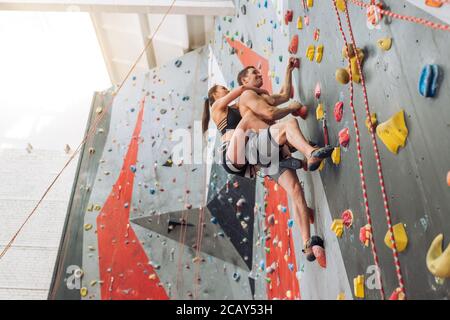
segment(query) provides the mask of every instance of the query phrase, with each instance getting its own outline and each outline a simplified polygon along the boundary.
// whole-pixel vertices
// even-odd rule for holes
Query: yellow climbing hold
[[[331,227],[330,229],[335,233],[337,237],[341,238],[344,230],[343,219],[334,219],[331,225]]]
[[[88,289],[85,287],[83,287],[80,289],[80,293],[81,297],[86,297],[88,293]]]
[[[92,227],[92,224],[85,224],[84,227],[85,231],[90,231],[88,230],[92,229],[93,225]]]
[[[426,262],[428,269],[435,277],[444,278],[450,278],[450,246],[449,244],[443,253],[442,250],[443,234],[439,234],[432,242],[426,256]]]
[[[337,300],[345,300],[345,293],[341,292],[340,292],[337,297]]]
[[[317,48],[316,62],[319,63],[322,61],[324,47],[323,45],[319,45]]]
[[[318,169],[320,171],[322,171],[325,165],[325,161],[321,161],[321,163]]]
[[[313,5],[314,1],[312,0],[307,0],[307,7],[309,8],[313,7]]]
[[[378,46],[385,51],[387,51],[391,48],[392,42],[392,38],[382,38],[377,41]]]
[[[340,156],[340,147],[335,147],[331,155],[331,157],[333,164],[338,165],[340,164],[341,157]]]
[[[370,133],[370,126],[376,128],[377,122],[377,118],[376,113],[371,113],[370,118],[366,118],[365,124],[367,128],[369,131]]]
[[[297,29],[301,30],[302,29],[303,29],[302,17],[300,15],[297,20]]]
[[[339,11],[344,12],[345,12],[346,3],[344,2],[347,0],[337,0],[336,3],[336,5]]]
[[[385,122],[378,125],[376,129],[376,133],[381,140],[392,153],[397,154],[399,147],[404,147],[408,134],[408,130],[405,123],[404,115],[404,111],[402,108],[401,110]]]
[[[315,53],[315,46],[313,45],[309,45],[311,46],[308,46],[306,53],[306,57],[311,61],[313,61]]]
[[[358,66],[357,58],[355,55],[354,57],[350,59],[351,73],[353,82],[358,83],[360,83],[361,79],[361,77]]]
[[[353,280],[354,284],[354,293],[355,297],[359,298],[363,298],[365,297],[364,290],[364,275],[359,275]]]
[[[289,300],[292,296],[292,294],[290,290],[287,290],[286,292],[286,296]]]
[[[400,252],[404,251],[407,246],[408,240],[407,234],[403,224],[399,223],[393,226],[394,235],[394,238],[396,243],[397,251]],[[391,234],[389,230],[388,230],[385,236],[384,241],[386,245],[387,246],[392,249],[391,236]]]
[[[324,113],[323,104],[320,103],[317,107],[316,110],[316,116],[317,120],[320,120],[324,118]]]

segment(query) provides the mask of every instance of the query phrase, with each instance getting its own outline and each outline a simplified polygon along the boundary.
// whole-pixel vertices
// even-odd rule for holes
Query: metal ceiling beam
[[[136,13],[147,14],[165,14],[172,4],[172,0],[75,0],[71,1],[63,0],[7,0],[0,2],[0,10],[44,11],[69,11],[92,12]],[[171,14],[193,15],[204,15],[223,16],[234,15],[235,11],[235,7],[232,0],[211,0],[207,1],[193,0],[177,0],[171,10]]]

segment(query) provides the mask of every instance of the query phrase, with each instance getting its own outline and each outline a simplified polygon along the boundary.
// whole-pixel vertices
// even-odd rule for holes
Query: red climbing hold
[[[339,142],[343,147],[347,147],[349,143],[350,138],[349,133],[349,129],[347,128],[343,128],[339,133]]]
[[[343,103],[344,102],[340,101],[336,103],[334,109],[334,115],[337,122],[340,122],[342,120],[343,114]]]
[[[341,217],[345,226],[345,227],[350,228],[353,222],[353,216],[352,211],[348,209],[349,210],[345,210],[342,214]]]
[[[286,25],[293,20],[293,11],[291,10],[287,10],[285,14],[284,19]]]
[[[291,54],[296,54],[298,49],[298,44],[299,38],[298,40],[298,35],[294,35],[291,40],[288,50]]]
[[[450,170],[447,174],[447,183],[449,187],[450,185]]]
[[[292,115],[301,117],[302,119],[306,119],[308,114],[308,108],[306,106],[302,105],[302,107],[298,110],[292,113]]]

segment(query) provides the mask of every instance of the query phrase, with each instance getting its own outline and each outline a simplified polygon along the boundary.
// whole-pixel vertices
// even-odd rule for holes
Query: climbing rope
[[[376,140],[374,129],[370,124],[369,129],[371,136],[375,157],[377,164],[377,170],[381,192],[382,194],[386,217],[392,246],[392,250],[399,286],[400,291],[406,296],[400,264],[398,257],[398,253],[391,220],[391,214],[386,194],[384,180],[379,152]],[[367,117],[370,120],[370,111],[364,75],[362,71],[361,62],[358,57],[356,59],[359,73],[361,77],[361,82],[363,90],[365,108]],[[353,49],[356,55],[357,49],[353,33],[347,5],[345,5],[345,14]],[[346,51],[348,46],[337,9],[336,0],[333,0],[340,27],[341,33],[346,44]],[[350,79],[350,87],[353,88],[352,79]],[[353,72],[349,72],[351,78]],[[362,165],[361,161],[360,165]],[[348,57],[348,51],[347,52]]]
[[[142,51],[137,58],[123,80],[114,93],[112,101],[106,106],[102,113],[94,122],[90,129],[76,149],[72,155],[65,164],[55,177],[30,213],[10,240],[0,254],[0,261],[10,248],[14,242],[17,237],[23,229],[26,224],[36,211],[48,193],[54,185],[61,175],[78,153],[86,142],[92,135],[97,129],[97,125],[107,112],[106,111],[110,108],[114,101],[114,97],[118,94],[140,60],[152,43],[154,36],[155,36],[176,2],[178,0],[173,0],[170,6],[166,12]]]
[[[370,238],[371,249],[374,262],[377,268],[378,279],[380,286],[380,292],[381,298],[383,301],[385,295],[382,281],[380,273],[379,261],[377,253],[376,248],[374,237],[372,230],[372,222],[370,210],[368,201],[367,188],[365,180],[362,156],[360,142],[360,134],[358,125],[356,115],[355,109],[353,101],[353,79],[350,60],[349,53],[348,43],[345,34],[343,30],[341,19],[336,4],[336,0],[333,0],[333,3],[339,26],[340,31],[344,41],[346,53],[348,60],[350,83],[349,92],[350,90],[350,107],[352,114],[353,120],[353,124],[355,129],[356,141],[356,146],[360,176],[361,187],[363,196],[366,216],[368,224],[372,234]],[[355,50],[353,51],[357,54]]]
[[[369,4],[356,0],[347,0],[358,6],[366,8],[373,7],[380,13],[387,16],[397,19],[403,20],[418,24],[424,25],[433,29],[441,30],[446,31],[450,31],[450,25],[437,23],[425,19],[412,16],[403,15],[392,12],[387,10],[381,9],[376,6]],[[450,3],[450,0],[446,0],[448,1],[444,3]]]

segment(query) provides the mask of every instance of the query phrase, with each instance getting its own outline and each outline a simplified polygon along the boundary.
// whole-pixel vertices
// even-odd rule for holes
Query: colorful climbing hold
[[[336,0],[336,5],[339,11],[344,12],[345,12],[346,4],[346,0]]]
[[[372,235],[371,228],[372,227],[368,224],[366,224],[366,225],[360,228],[360,231],[359,238],[362,244],[367,247],[369,246],[370,239]]]
[[[85,224],[84,227],[85,231],[88,231],[92,229],[93,225],[91,224]]]
[[[407,246],[408,242],[408,238],[403,223],[399,223],[393,226],[394,237],[396,244],[397,251],[400,252],[404,251]],[[388,230],[385,236],[384,241],[386,245],[387,246],[392,249],[391,236],[391,234],[389,230]]]
[[[343,128],[339,133],[339,142],[341,146],[346,147],[348,146],[350,138],[349,131],[349,129],[347,128]]]
[[[376,133],[381,140],[392,153],[397,154],[399,147],[404,147],[408,134],[408,130],[405,123],[404,114],[404,110],[402,109],[389,119],[385,122],[378,125],[376,129]]]
[[[297,29],[299,30],[303,29],[302,17],[300,15],[297,20]]]
[[[85,287],[83,287],[80,289],[80,293],[81,297],[86,297],[88,293],[88,289]]]
[[[345,300],[345,293],[341,292],[338,294],[336,301],[337,300]]]
[[[309,8],[313,7],[313,5],[314,1],[312,0],[307,0],[307,7]]]
[[[382,38],[377,41],[378,46],[385,51],[386,51],[390,50],[392,43],[392,38]]]
[[[316,99],[319,99],[321,95],[321,90],[320,83],[317,83],[315,87],[314,94]]]
[[[324,113],[323,104],[321,103],[317,106],[316,111],[316,118],[317,120],[321,120],[323,119],[325,115]]]
[[[306,52],[306,57],[311,61],[313,61],[315,53],[315,46],[313,45],[309,45]]]
[[[405,300],[406,297],[405,296],[404,291],[400,288],[396,288],[391,295],[389,299],[390,300]]]
[[[291,10],[287,10],[284,17],[284,21],[287,26],[288,24],[288,23],[292,21],[293,17],[293,11]]]
[[[319,63],[322,61],[324,47],[323,45],[319,45],[317,48],[316,62]]]
[[[335,233],[337,237],[341,238],[344,230],[343,225],[343,220],[341,219],[334,219],[331,225],[330,229]]]
[[[338,165],[340,164],[341,157],[340,156],[340,147],[335,147],[331,155],[331,157],[333,164]]]
[[[343,221],[343,223],[346,228],[350,228],[352,226],[353,220],[353,214],[351,210],[350,209],[346,209],[341,215],[341,217]]]
[[[174,63],[177,68],[178,68],[182,65],[182,61],[180,60],[176,60],[175,63]]]
[[[370,133],[370,127],[374,128],[375,129],[377,125],[377,118],[376,113],[371,113],[370,118],[366,118],[365,124],[367,128],[369,131]]]
[[[443,238],[443,234],[438,234],[432,242],[428,250],[426,257],[426,262],[428,270],[436,277],[443,278],[450,278],[450,245],[448,245],[444,252],[442,252]]]
[[[292,38],[288,49],[289,53],[294,54],[296,54],[298,50],[298,44],[299,38],[298,40],[298,35],[294,35]]]
[[[448,171],[447,176],[447,185],[450,186],[450,171]]]
[[[336,70],[335,77],[338,82],[342,84],[346,84],[348,83],[350,79],[349,74],[347,70],[343,68],[340,68]]]
[[[365,297],[364,288],[364,275],[357,275],[359,276],[355,277],[353,281],[354,285],[354,296],[358,298],[363,298]]]
[[[434,97],[436,94],[438,88],[439,68],[436,64],[430,64],[423,67],[419,80],[419,92],[421,96],[428,97]]]
[[[342,101],[338,101],[335,105],[334,108],[334,116],[336,121],[339,122],[342,120],[343,114],[343,103]]]
[[[316,41],[318,41],[320,35],[320,31],[319,29],[315,29],[313,35],[313,39]]]
[[[438,0],[425,0],[425,4],[428,6],[438,8],[442,6],[443,2],[444,1]]]

